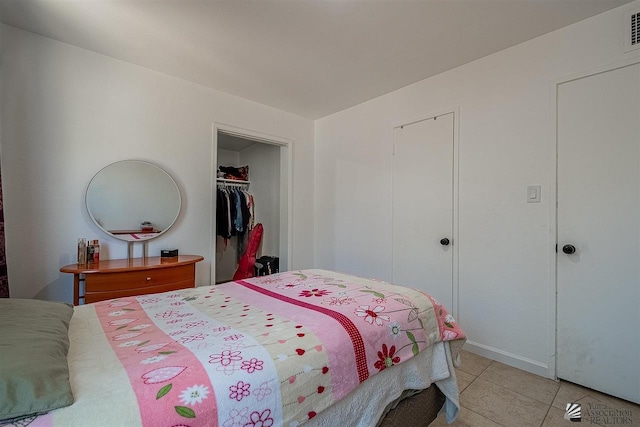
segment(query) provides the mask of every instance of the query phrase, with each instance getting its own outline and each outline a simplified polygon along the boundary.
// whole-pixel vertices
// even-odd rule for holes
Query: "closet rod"
[[[239,180],[229,179],[217,178],[217,182],[229,183],[248,184],[251,182],[249,181]]]

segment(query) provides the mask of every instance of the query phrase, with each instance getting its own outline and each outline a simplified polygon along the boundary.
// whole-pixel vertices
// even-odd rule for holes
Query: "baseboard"
[[[520,369],[546,378],[550,378],[548,365],[507,352],[468,340],[464,345],[463,349],[473,353],[508,365]]]

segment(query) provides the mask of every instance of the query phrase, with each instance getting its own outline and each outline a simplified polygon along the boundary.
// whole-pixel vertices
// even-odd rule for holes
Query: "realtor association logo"
[[[566,411],[564,417],[564,419],[570,420],[572,422],[581,422],[581,404],[575,403],[568,403],[566,406]]]

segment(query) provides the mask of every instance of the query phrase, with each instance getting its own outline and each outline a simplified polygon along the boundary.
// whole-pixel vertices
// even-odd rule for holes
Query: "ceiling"
[[[578,21],[630,2],[631,0],[111,0],[0,0],[0,18],[4,23],[83,48],[312,119],[323,117]]]

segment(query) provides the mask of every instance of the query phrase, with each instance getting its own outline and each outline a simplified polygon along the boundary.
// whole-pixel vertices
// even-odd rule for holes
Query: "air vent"
[[[625,33],[625,51],[629,51],[631,50],[640,48],[640,11],[636,10],[627,15],[629,17],[625,25],[626,29]]]
[[[631,46],[635,46],[640,44],[640,12],[631,15],[631,31],[630,42]]]

